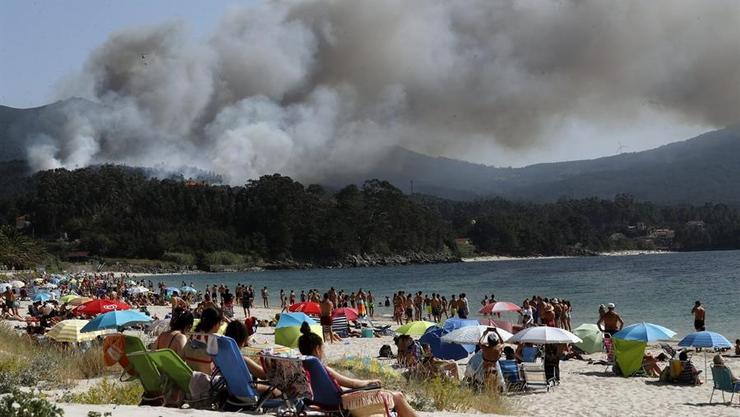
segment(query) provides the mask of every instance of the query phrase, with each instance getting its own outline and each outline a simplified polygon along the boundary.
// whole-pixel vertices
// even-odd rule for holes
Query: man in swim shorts
[[[607,306],[607,310],[602,317],[598,320],[597,325],[600,330],[612,335],[622,329],[624,325],[624,323],[620,316],[615,311],[615,304],[609,303]],[[602,322],[604,326],[602,327]]]
[[[332,344],[336,339],[333,334],[332,327],[333,320],[332,319],[332,314],[334,309],[334,305],[330,299],[328,293],[324,293],[322,302],[320,304],[320,323],[322,327],[323,336],[324,340],[328,340]]]
[[[694,327],[697,332],[701,331],[705,331],[705,310],[700,301],[696,301],[694,306],[691,311],[694,315]]]

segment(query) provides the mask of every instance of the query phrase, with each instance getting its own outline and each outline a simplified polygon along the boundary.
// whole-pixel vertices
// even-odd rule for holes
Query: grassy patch
[[[104,377],[98,385],[92,387],[85,392],[74,394],[68,394],[63,398],[63,402],[89,404],[105,404],[128,405],[138,405],[144,390],[139,382],[132,382],[122,383],[112,382],[108,379]]]
[[[64,349],[53,345],[41,345],[26,334],[20,334],[4,325],[0,325],[0,393],[10,392],[12,386],[31,386],[46,389],[69,387],[73,380],[94,378],[109,373],[116,372],[115,368],[105,368],[100,348],[95,346],[84,352],[77,350]]]
[[[332,368],[362,379],[380,379],[385,389],[400,391],[406,394],[411,405],[416,409],[422,411],[439,411],[462,412],[476,411],[486,413],[509,414],[512,408],[507,399],[501,396],[497,391],[483,392],[477,392],[462,385],[457,381],[440,378],[412,379],[408,380],[397,371],[385,366],[376,360],[367,358],[346,358],[331,363]]]
[[[64,414],[63,410],[43,398],[39,398],[32,393],[23,392],[17,389],[13,389],[8,393],[0,397],[0,416],[7,417],[62,417]]]

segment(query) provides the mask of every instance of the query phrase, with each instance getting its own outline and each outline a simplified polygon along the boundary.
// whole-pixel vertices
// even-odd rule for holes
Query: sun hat
[[[615,308],[615,304],[613,303],[608,303],[607,306],[607,308],[611,309]]]
[[[489,346],[495,346],[499,344],[500,343],[500,339],[498,335],[494,332],[492,332],[487,334],[486,340],[485,344]]]

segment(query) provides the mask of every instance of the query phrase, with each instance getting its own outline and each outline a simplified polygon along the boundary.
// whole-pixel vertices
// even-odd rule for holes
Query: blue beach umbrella
[[[185,286],[180,288],[181,292],[196,293],[198,292],[197,289],[194,288],[189,286]]]
[[[430,346],[434,357],[447,360],[459,360],[468,357],[475,349],[475,345],[465,345],[442,342],[441,337],[450,332],[448,329],[435,326],[429,328],[423,336],[419,339],[419,343],[428,343]]]
[[[52,298],[52,294],[45,292],[39,292],[33,297],[33,301],[36,302],[43,302],[48,300]]]
[[[457,329],[470,326],[476,326],[480,324],[477,320],[467,319],[454,318],[450,318],[446,320],[443,325],[442,328],[450,332]]]
[[[708,331],[701,331],[688,334],[678,343],[678,346],[685,347],[710,348],[731,348],[732,344],[729,340],[719,333]]]
[[[152,321],[152,318],[136,310],[126,310],[120,311],[117,310],[99,315],[84,326],[80,331],[84,333],[87,332],[108,329],[114,329],[135,324],[144,323]]]
[[[317,324],[316,321],[311,318],[304,313],[300,312],[294,312],[290,313],[284,313],[280,314],[280,318],[275,328],[289,327],[294,326],[301,326],[304,321],[311,325]]]
[[[675,336],[676,332],[662,326],[650,323],[642,322],[624,327],[622,330],[614,334],[613,337],[618,339],[648,342],[653,342],[661,340],[668,340]]]
[[[180,293],[180,289],[179,289],[175,287],[167,287],[163,290],[165,290],[165,292]]]

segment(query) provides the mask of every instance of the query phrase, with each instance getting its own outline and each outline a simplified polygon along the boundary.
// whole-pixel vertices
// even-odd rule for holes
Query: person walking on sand
[[[330,343],[332,343],[339,338],[335,337],[333,332],[332,327],[333,322],[332,315],[334,309],[334,305],[330,299],[328,293],[324,293],[322,302],[320,304],[320,323],[322,327],[323,336],[324,340],[329,340]],[[341,342],[341,339],[337,340]]]
[[[265,285],[261,291],[261,295],[263,300],[263,307],[265,308],[269,308],[268,290],[266,286]]]
[[[697,332],[701,331],[705,331],[705,314],[706,312],[704,307],[702,306],[700,301],[696,301],[691,311],[694,316],[694,327]]]
[[[611,335],[613,335],[623,328],[624,323],[620,315],[615,312],[615,304],[609,303],[607,306],[607,310],[602,317],[598,320],[597,325],[600,330]],[[604,326],[602,327],[602,322]]]

